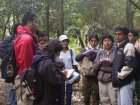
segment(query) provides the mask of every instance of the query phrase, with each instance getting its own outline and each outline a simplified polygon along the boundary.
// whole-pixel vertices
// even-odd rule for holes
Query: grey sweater
[[[104,83],[109,82],[111,82],[112,74],[112,69],[113,71],[112,67],[112,63],[114,59],[114,49],[112,48],[113,49],[109,52],[104,51],[106,50],[101,50],[98,54],[95,60],[94,64],[94,68],[97,72],[98,70],[98,80]],[[100,61],[105,58],[109,59],[109,61],[112,62],[108,65],[109,64],[99,64],[99,60]]]

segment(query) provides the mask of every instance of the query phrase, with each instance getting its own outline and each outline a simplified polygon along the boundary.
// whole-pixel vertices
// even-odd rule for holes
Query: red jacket
[[[19,69],[18,70],[18,75],[20,75],[24,69],[30,67],[32,62],[32,59],[35,53],[35,44],[37,43],[37,39],[36,38],[31,31],[22,26],[19,26],[17,29],[17,31],[20,36],[17,37],[14,42],[14,49],[16,61],[16,65]],[[26,34],[27,33],[29,34]],[[20,35],[21,34],[23,35]]]

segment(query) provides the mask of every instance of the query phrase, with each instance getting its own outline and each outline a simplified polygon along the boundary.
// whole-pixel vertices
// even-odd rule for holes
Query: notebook
[[[70,78],[73,73],[75,70],[76,69],[68,69],[67,72],[68,73],[66,77],[66,78]]]
[[[74,81],[78,79],[80,75],[80,74],[74,71],[69,79],[66,80],[67,85],[68,84],[70,84],[74,83]]]

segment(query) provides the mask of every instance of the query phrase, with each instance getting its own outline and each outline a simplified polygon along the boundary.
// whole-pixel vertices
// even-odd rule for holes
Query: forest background
[[[113,29],[114,27],[120,25],[127,26],[130,28],[134,28],[138,30],[140,33],[140,0],[0,0],[0,39],[3,40],[6,36],[11,35],[12,35],[12,33],[11,29],[14,24],[22,22],[21,21],[22,16],[25,12],[29,11],[33,11],[38,15],[39,19],[39,30],[47,32],[49,38],[54,38],[58,37],[62,34],[66,34],[70,37],[71,43],[70,45],[76,49],[81,49],[82,48],[86,46],[88,41],[88,36],[93,33],[97,33],[100,37],[101,36],[105,33],[109,33],[114,36]],[[78,50],[76,51],[78,54]]]

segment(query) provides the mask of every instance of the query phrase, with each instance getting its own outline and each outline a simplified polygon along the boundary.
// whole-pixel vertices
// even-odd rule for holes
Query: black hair
[[[129,31],[128,27],[124,26],[118,26],[113,29],[116,31],[122,31],[125,36],[128,36]]]
[[[103,44],[104,39],[108,38],[109,39],[113,42],[111,43],[114,43],[114,39],[113,36],[107,33],[103,35],[102,38],[101,44]]]
[[[99,38],[97,34],[94,34],[90,35],[88,40],[90,41],[90,40],[94,38],[98,41],[99,41]]]
[[[49,41],[48,36],[46,32],[40,32],[38,38],[39,42],[45,39],[43,38],[46,36]]]
[[[138,31],[137,31],[134,29],[130,29],[129,32],[133,34],[134,37],[138,37]]]
[[[55,55],[53,54],[59,52],[63,50],[63,47],[61,43],[58,39],[51,39],[47,44],[45,48],[44,49],[44,50],[49,52],[52,57]]]
[[[47,36],[48,38],[48,36],[47,32],[40,32],[39,38],[40,37],[42,37]]]
[[[26,12],[28,13],[25,13],[22,19],[22,24],[23,26],[27,25],[28,21],[32,21],[31,22],[33,21],[36,16],[37,18],[37,15],[31,12]]]
[[[15,23],[17,24],[13,25],[12,30],[12,34],[15,35],[17,34],[17,29],[20,24],[21,23]]]

